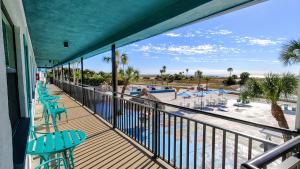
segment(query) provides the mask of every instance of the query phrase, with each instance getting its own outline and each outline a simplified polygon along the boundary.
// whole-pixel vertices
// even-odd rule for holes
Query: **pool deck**
[[[63,103],[67,109],[68,113],[68,123],[63,115],[61,120],[58,124],[58,129],[61,130],[75,129],[84,131],[87,135],[86,141],[75,149],[75,168],[172,168],[171,166],[159,159],[152,159],[152,154],[128,137],[117,130],[113,129],[111,125],[107,123],[98,116],[90,112],[61,91],[60,89],[53,85],[48,85],[50,93],[54,95],[59,95],[62,97],[59,102]],[[36,102],[35,124],[42,123],[41,112],[41,105]],[[32,157],[32,169],[39,163],[39,157]]]

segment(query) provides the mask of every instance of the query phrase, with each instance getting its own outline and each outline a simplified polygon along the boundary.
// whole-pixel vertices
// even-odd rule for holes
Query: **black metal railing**
[[[123,95],[124,99],[118,92],[117,99],[117,112],[115,116],[112,111],[112,104],[113,98],[111,92],[101,92],[92,87],[83,87],[67,83],[62,84],[54,80],[54,84],[58,86],[63,86],[64,91],[69,95],[97,114],[108,122],[146,148],[154,154],[154,157],[159,157],[174,167],[179,168],[239,168],[241,164],[279,145],[280,141],[276,142],[254,136],[249,132],[240,132],[220,124],[211,124],[204,120],[198,120],[181,115],[178,111],[185,111],[204,115],[208,117],[224,120],[224,124],[231,122],[241,125],[250,126],[257,129],[266,129],[283,134],[294,136],[298,135],[298,132],[294,130],[284,129],[266,125],[233,118],[227,116],[211,113],[147,99],[134,97],[129,95]],[[268,163],[263,168],[271,168],[279,163],[278,159],[272,163]],[[288,152],[283,152],[280,157],[285,157]],[[115,119],[116,124],[113,123]]]
[[[286,154],[290,153],[289,156],[292,156],[293,154],[297,154],[299,153],[300,137],[300,136],[298,136],[284,143],[269,151],[265,152],[265,153],[250,160],[242,164],[242,169],[257,169],[265,167],[266,165],[278,159],[278,158],[282,158],[282,155],[282,154]],[[291,166],[296,165],[292,163],[293,164],[284,164],[287,166]],[[299,160],[295,162],[299,163]],[[285,160],[286,158],[287,157],[283,157]],[[295,169],[297,168],[296,166]]]

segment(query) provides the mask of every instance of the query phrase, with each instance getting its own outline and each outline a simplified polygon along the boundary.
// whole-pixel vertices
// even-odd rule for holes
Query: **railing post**
[[[84,89],[83,86],[84,80],[83,76],[84,78],[83,73],[83,59],[81,56],[81,84],[82,94],[81,92],[82,96],[82,107],[84,104]]]
[[[158,140],[159,138],[158,127],[161,127],[157,124],[159,124],[158,119],[158,104],[159,103],[155,102],[153,118],[153,129],[152,133],[153,141],[153,154],[154,154],[153,158],[157,158],[158,156]]]
[[[71,92],[71,87],[70,83],[71,79],[70,81],[71,77],[71,75],[70,62],[68,64],[68,78],[69,90],[68,88],[69,92],[69,96]]]
[[[117,107],[118,107],[117,102],[117,70],[116,57],[116,53],[115,44],[113,44],[111,48],[111,52],[112,56],[111,55],[112,65],[112,96],[113,102],[112,106],[113,120],[113,128],[116,128],[116,122],[117,110],[118,112]]]
[[[95,86],[93,89],[93,101],[94,109],[94,113],[96,113],[96,106],[95,93]]]
[[[63,81],[64,83],[64,74],[63,65],[61,65],[61,87],[62,91],[64,91],[64,87],[62,86],[64,86]]]

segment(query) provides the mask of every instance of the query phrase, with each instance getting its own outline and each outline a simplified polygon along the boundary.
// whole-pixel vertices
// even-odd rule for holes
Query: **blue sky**
[[[234,70],[234,74],[238,74],[244,71],[247,71],[256,76],[260,76],[269,72],[281,73],[286,72],[298,73],[300,65],[286,66],[279,62],[279,55],[283,45],[290,40],[295,39],[300,39],[300,29],[299,14],[300,0],[271,0],[259,4],[204,21],[188,25],[162,34],[157,36],[134,43],[118,49],[122,53],[127,53],[129,57],[129,64],[137,69],[143,74],[158,74],[162,66],[166,64],[168,73],[175,73],[189,69],[189,74],[193,74],[195,70],[201,70],[208,75],[227,75],[226,69],[231,66]],[[110,65],[102,61],[103,56],[110,55],[110,53],[106,53],[88,59],[84,61],[85,68],[96,70],[110,71]]]

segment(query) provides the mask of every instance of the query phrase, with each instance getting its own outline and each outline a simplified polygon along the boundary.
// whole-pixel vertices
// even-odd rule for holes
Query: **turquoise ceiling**
[[[237,9],[262,1],[263,0],[23,0],[24,8],[30,35],[37,63],[39,67],[48,67],[73,60],[79,57],[83,57],[87,58],[106,51],[110,49],[110,46],[113,42],[118,47],[140,40],[153,36],[186,24]],[[69,48],[64,48],[63,44],[64,40],[69,42]]]

